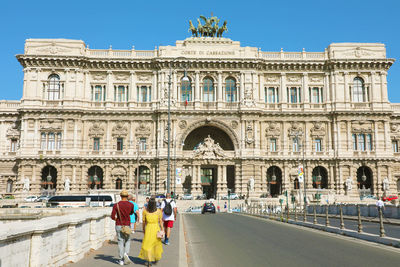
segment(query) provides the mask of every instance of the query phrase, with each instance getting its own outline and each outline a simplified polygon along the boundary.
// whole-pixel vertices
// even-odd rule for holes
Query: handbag
[[[132,231],[131,227],[129,226],[122,226],[121,231],[121,233],[127,237],[129,237],[131,235]],[[117,208],[119,217],[120,219],[122,218],[120,213],[119,206],[117,203]]]
[[[163,239],[165,236],[165,232],[160,230],[160,231],[157,232],[157,238],[159,239]]]

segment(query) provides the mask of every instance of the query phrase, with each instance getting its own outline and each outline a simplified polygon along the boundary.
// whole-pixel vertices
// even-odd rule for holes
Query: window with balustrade
[[[119,102],[124,102],[128,101],[128,86],[120,85],[116,86],[114,86],[114,101]]]
[[[98,102],[105,101],[106,97],[105,97],[106,92],[105,87],[104,85],[93,85],[95,86],[91,86],[91,89],[92,101]]]
[[[352,136],[353,146],[353,150],[358,151],[371,151],[373,150],[372,135],[370,134],[358,133],[360,134],[353,134]]]
[[[99,151],[100,149],[100,138],[96,137],[94,138],[93,139],[93,150],[95,151]]]
[[[309,94],[310,102],[315,104],[322,103],[323,95],[323,88],[319,87],[311,87],[313,88],[309,88]]]
[[[265,102],[268,103],[278,103],[279,101],[279,96],[278,87],[267,87],[269,88],[265,88]]]
[[[301,101],[301,88],[297,87],[289,87],[291,88],[287,88],[287,92],[289,103],[293,104],[300,103]]]
[[[139,86],[141,87],[137,87],[137,96],[138,102],[143,102],[141,103],[147,102],[151,102],[151,86]]]
[[[210,78],[205,78],[203,81],[203,102],[213,102],[214,100],[214,95],[215,93],[213,80]]]
[[[225,80],[225,96],[226,102],[236,102],[237,100],[237,92],[236,81],[234,78],[230,77]]]
[[[276,152],[277,150],[277,139],[275,138],[270,138],[270,151],[272,152]]]
[[[117,151],[122,151],[123,149],[123,138],[117,138]]]
[[[48,100],[59,100],[61,97],[61,86],[60,79],[59,75],[55,74],[51,74],[48,79]]]
[[[147,138],[140,138],[139,141],[139,150],[142,152],[146,151],[147,147]]]
[[[350,90],[352,95],[352,101],[355,102],[367,102],[369,97],[368,95],[368,91],[365,86],[364,81],[362,78],[358,77],[355,77],[353,81],[352,89]]]
[[[48,151],[55,150],[59,150],[61,149],[62,141],[62,133],[46,132],[42,132],[41,135],[41,150],[50,150]]]
[[[18,141],[17,139],[10,139],[10,152],[15,152],[17,151]]]
[[[294,137],[292,140],[292,151],[295,152],[299,152],[299,142],[298,138]]]
[[[181,101],[185,102],[189,102],[192,101],[192,89],[190,77],[186,77],[190,80],[187,81],[181,80]]]

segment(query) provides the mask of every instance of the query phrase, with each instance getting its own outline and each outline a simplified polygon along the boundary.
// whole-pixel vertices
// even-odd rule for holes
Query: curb
[[[188,267],[187,255],[186,244],[184,234],[184,226],[183,217],[181,213],[179,213],[179,222],[180,226],[179,237],[179,262],[178,266],[181,267]]]
[[[361,232],[363,233],[358,233],[357,231],[345,229],[341,229],[336,227],[327,226],[319,224],[315,224],[308,222],[304,222],[296,221],[289,219],[287,223],[300,226],[316,229],[331,233],[339,234],[345,236],[351,237],[367,241],[386,245],[391,246],[396,248],[400,248],[400,239],[393,238],[389,237],[381,237],[377,235]],[[254,214],[245,214],[237,213],[235,214],[251,216],[260,218],[272,220],[280,222],[280,218],[272,218],[265,216]]]

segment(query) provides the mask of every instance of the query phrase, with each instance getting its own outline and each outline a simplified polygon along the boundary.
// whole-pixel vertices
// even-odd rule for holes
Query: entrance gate
[[[217,167],[202,167],[201,170],[201,182],[203,194],[205,194],[207,198],[208,199],[212,198],[216,199],[217,187]]]

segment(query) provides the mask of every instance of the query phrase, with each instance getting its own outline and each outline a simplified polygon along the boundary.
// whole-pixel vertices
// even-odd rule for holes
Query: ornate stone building
[[[300,165],[304,165],[304,175],[310,195],[319,192],[340,197],[358,198],[360,194],[398,194],[400,183],[400,105],[388,103],[387,72],[395,59],[386,58],[385,45],[376,43],[333,43],[322,52],[265,52],[253,47],[241,47],[239,42],[219,37],[191,37],[172,46],[162,46],[150,51],[101,49],[90,49],[83,41],[59,39],[27,39],[24,54],[16,55],[24,70],[23,95],[21,101],[0,101],[0,191],[4,194],[17,194],[23,192],[38,194],[44,189],[53,189],[57,193],[84,194],[90,189],[134,189],[137,170],[139,165],[139,186],[142,193],[161,193],[166,191],[168,129],[167,125],[169,77],[171,92],[171,188],[179,194],[190,192],[195,195],[204,193],[211,197],[217,194],[226,195],[228,187],[241,196],[248,193],[253,197],[282,195],[285,190],[298,194]],[[174,169],[182,180],[176,184]]]

